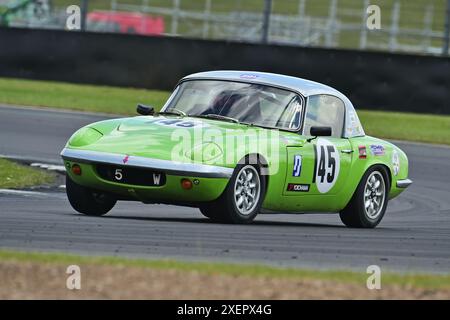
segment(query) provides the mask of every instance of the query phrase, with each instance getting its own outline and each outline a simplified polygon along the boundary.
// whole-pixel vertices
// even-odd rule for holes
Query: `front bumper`
[[[396,184],[397,188],[401,188],[404,189],[408,187],[412,184],[413,181],[409,179],[404,179],[400,180],[397,180]]]
[[[100,152],[95,151],[64,148],[61,153],[62,158],[65,160],[89,163],[101,163],[123,165],[140,168],[153,169],[164,172],[171,175],[188,176],[211,178],[231,178],[234,169],[219,166],[191,163],[186,163],[136,156],[132,156],[120,154]]]
[[[61,153],[68,174],[74,182],[85,187],[118,195],[125,199],[156,203],[186,203],[210,201],[217,199],[224,191],[232,174],[233,169],[217,166],[175,162],[141,157],[65,148]],[[131,167],[160,172],[165,174],[166,180],[164,184],[152,186],[130,184],[106,180],[99,175],[98,168],[99,164],[117,165],[118,168]],[[183,189],[181,183],[182,179],[197,180],[197,184],[188,190]],[[81,168],[82,175],[74,175],[70,168],[77,163]]]

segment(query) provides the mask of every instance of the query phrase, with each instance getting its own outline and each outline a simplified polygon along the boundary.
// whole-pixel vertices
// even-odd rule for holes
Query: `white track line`
[[[42,169],[46,169],[52,171],[66,172],[65,171],[65,167],[61,165],[57,165],[41,163],[31,163],[30,166],[33,167],[38,167]]]
[[[50,194],[47,193],[32,191],[14,190],[10,189],[0,189],[0,194],[14,195],[33,196],[39,196],[46,197]]]
[[[28,198],[43,199],[65,199],[66,197],[65,193],[61,192],[51,192],[45,193],[47,192],[31,191],[20,190],[4,189],[0,189],[0,199],[3,197],[8,198],[8,196],[14,197],[15,196]]]
[[[74,110],[59,108],[46,107],[38,106],[18,105],[14,105],[2,103],[0,104],[0,108],[11,109],[17,109],[27,111],[29,110],[34,111],[38,111],[55,113],[59,113],[75,115],[94,116],[98,117],[115,118],[122,118],[127,116],[116,114],[97,112],[92,112],[88,111]]]

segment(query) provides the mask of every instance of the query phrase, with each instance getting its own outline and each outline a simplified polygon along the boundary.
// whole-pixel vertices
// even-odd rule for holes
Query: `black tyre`
[[[382,166],[374,166],[369,168],[362,178],[352,198],[348,204],[340,213],[341,220],[347,227],[358,228],[374,228],[380,223],[385,213],[388,201],[388,196],[390,185],[387,170]]]
[[[263,202],[266,190],[266,177],[260,174],[260,168],[258,165],[244,164],[239,164],[236,168],[224,192],[217,200],[200,206],[200,210],[203,215],[216,222],[242,224],[250,223],[255,218],[259,211]]]
[[[117,200],[107,194],[100,192],[95,191],[79,185],[77,184],[66,174],[66,191],[68,199],[72,207],[77,211],[83,214],[91,216],[100,216],[104,215],[110,211],[115,205]]]

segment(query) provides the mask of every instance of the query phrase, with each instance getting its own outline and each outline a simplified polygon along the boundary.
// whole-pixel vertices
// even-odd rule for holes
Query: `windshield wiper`
[[[237,119],[231,117],[215,114],[208,114],[204,115],[188,115],[191,117],[208,118],[212,119],[223,120],[235,123],[239,123],[241,122]]]
[[[182,116],[184,117],[188,115],[183,111],[178,109],[172,108],[168,111],[162,111],[158,112],[158,114],[163,115],[175,115]]]

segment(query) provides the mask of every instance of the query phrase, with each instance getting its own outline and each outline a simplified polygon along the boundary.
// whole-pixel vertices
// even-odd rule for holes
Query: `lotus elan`
[[[74,133],[61,153],[66,169],[66,191],[70,203],[75,210],[86,215],[100,216],[110,211],[118,200],[128,200],[189,206],[199,208],[203,215],[214,221],[224,223],[249,223],[261,212],[305,213],[312,212],[336,212],[347,227],[372,228],[379,224],[385,213],[388,201],[397,196],[413,182],[408,177],[408,158],[401,149],[389,142],[366,135],[352,104],[346,96],[331,87],[304,79],[269,73],[241,71],[212,71],[190,75],[180,80],[172,94],[158,113],[151,106],[138,105],[137,110],[140,116],[101,121],[85,126]]]

